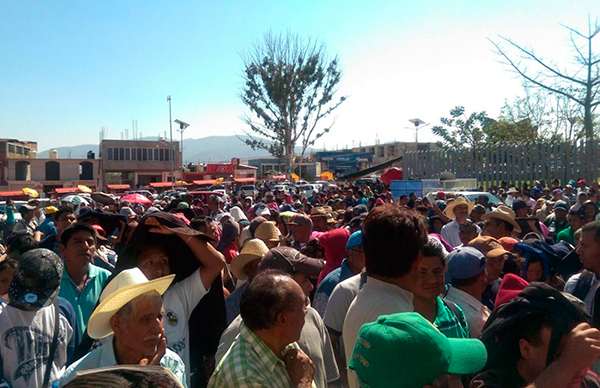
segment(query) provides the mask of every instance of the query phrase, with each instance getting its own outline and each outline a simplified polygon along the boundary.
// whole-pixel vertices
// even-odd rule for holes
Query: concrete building
[[[433,150],[438,148],[436,143],[395,142],[394,142],[379,144],[355,147],[350,149],[331,151],[321,151],[314,154],[317,162],[320,166],[321,171],[331,172],[335,175],[343,175],[359,171],[401,156],[406,152],[420,150],[418,151]]]
[[[20,159],[24,158],[26,159],[30,157],[30,153],[37,153],[37,143],[35,142],[22,141],[15,139],[5,139],[0,139],[0,188],[8,188],[8,179],[9,159]]]
[[[100,156],[101,184],[103,188],[110,184],[127,184],[134,188],[150,185],[150,183],[168,182],[172,181],[171,171],[174,170],[175,180],[181,180],[182,168],[180,151],[178,142],[170,142],[163,140],[152,141],[136,140],[105,140],[100,142]]]
[[[56,158],[56,151],[50,151],[50,158],[46,159],[37,159],[32,152],[29,159],[17,158],[8,160],[8,190],[19,190],[28,187],[36,190],[40,192],[48,193],[61,188],[72,188],[82,185],[86,186],[94,190],[97,184],[99,160],[95,159],[60,159]]]

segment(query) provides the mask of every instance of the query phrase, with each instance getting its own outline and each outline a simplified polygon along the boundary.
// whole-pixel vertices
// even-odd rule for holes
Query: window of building
[[[148,150],[148,160],[151,161],[153,160],[153,151],[150,147]]]
[[[15,180],[20,181],[28,181],[30,178],[30,163],[27,161],[19,161],[15,163]]]
[[[119,148],[119,156],[120,160],[125,160],[124,155],[124,150],[126,149],[122,148]]]
[[[93,180],[93,163],[91,162],[81,162],[79,165],[79,170],[80,174],[79,179],[82,180]]]
[[[28,148],[24,148],[24,155],[27,156],[29,155],[30,149]]]
[[[45,163],[45,180],[50,181],[59,181],[60,179],[60,165],[58,162],[54,161],[49,161]]]
[[[155,161],[159,161],[160,160],[159,153],[159,149],[157,148],[155,148],[153,152],[154,154],[154,159]]]
[[[165,149],[161,148],[160,151],[160,161],[164,161],[165,159]]]
[[[130,150],[131,152],[130,148],[125,148],[125,160],[129,161],[131,159],[130,154]]]
[[[136,149],[137,155],[137,160],[140,161],[142,160],[142,153],[140,148],[138,148]]]
[[[132,148],[131,151],[131,159],[132,161],[136,161],[137,159],[137,153],[135,148]]]
[[[108,148],[108,152],[107,150],[108,155],[107,156],[108,160],[113,160],[113,150],[112,148]]]
[[[147,161],[147,149],[145,148],[143,149],[142,150],[142,159],[143,161]]]
[[[13,144],[8,144],[8,152],[10,153],[14,153],[16,152],[15,147],[15,145]]]
[[[19,146],[16,146],[16,154],[21,155],[23,155],[23,147]]]

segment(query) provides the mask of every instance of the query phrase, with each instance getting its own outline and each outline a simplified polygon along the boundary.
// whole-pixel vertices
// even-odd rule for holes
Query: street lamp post
[[[419,118],[418,118],[407,120],[410,122],[414,125],[415,131],[415,144],[416,142],[415,148],[416,146],[417,163],[415,168],[417,179],[419,179],[420,159],[419,151],[418,146],[418,131],[425,126],[429,125],[427,122],[427,124]]]
[[[180,148],[181,146],[181,163],[182,175],[181,179],[183,180],[184,169],[183,164],[183,133],[186,128],[190,125],[178,119],[177,118],[174,122],[180,125],[179,131],[181,135]]]
[[[172,191],[174,191],[175,182],[174,179],[174,158],[175,154],[173,145],[172,126],[171,105],[171,95],[167,96],[167,100],[169,104],[169,115],[170,137],[170,154],[169,156],[171,160],[171,173]]]

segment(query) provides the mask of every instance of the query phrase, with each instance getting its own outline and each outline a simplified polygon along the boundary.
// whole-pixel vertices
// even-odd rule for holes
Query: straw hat
[[[513,226],[514,232],[519,233],[522,231],[515,219],[515,214],[513,210],[503,205],[501,205],[492,211],[481,216],[482,221],[487,221],[492,218],[496,218],[509,223]]]
[[[246,241],[239,255],[236,256],[232,261],[231,266],[231,270],[235,278],[242,280],[246,280],[247,276],[244,274],[243,269],[247,264],[254,260],[261,259],[269,250],[265,243],[258,238],[257,238]]]
[[[121,309],[125,305],[139,296],[150,291],[155,291],[162,295],[168,288],[176,275],[170,275],[149,281],[138,267],[121,272],[110,281],[101,294],[100,299],[100,303],[93,312],[89,320],[87,328],[90,337],[96,339],[104,338],[113,333],[110,323],[111,317]]]
[[[315,207],[311,209],[311,213],[310,217],[312,218],[321,217],[327,217],[327,211],[322,207]]]
[[[444,211],[444,213],[447,217],[451,219],[455,219],[454,211],[453,210],[456,206],[463,205],[467,205],[468,207],[468,213],[470,213],[475,205],[475,204],[476,203],[467,201],[465,197],[461,196],[458,197],[454,199],[456,200],[449,202]]]
[[[282,240],[281,235],[280,237],[280,232],[275,223],[271,221],[267,221],[260,224],[256,229],[254,234],[255,238],[257,238],[264,241],[268,241],[277,242]]]

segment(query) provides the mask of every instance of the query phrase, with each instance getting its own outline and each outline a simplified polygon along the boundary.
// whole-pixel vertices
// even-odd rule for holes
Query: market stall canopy
[[[205,185],[210,186],[214,185],[216,184],[216,180],[193,180],[193,184],[201,186]]]
[[[121,201],[127,201],[131,203],[142,204],[150,204],[153,202],[146,197],[140,194],[130,194],[120,198]]]
[[[127,190],[131,189],[130,185],[126,184],[110,184],[106,187],[110,190]]]
[[[256,179],[252,177],[253,178],[234,178],[234,182],[239,183],[252,183],[256,182]]]
[[[150,185],[151,187],[156,188],[163,188],[170,187],[174,184],[171,182],[151,182]]]

